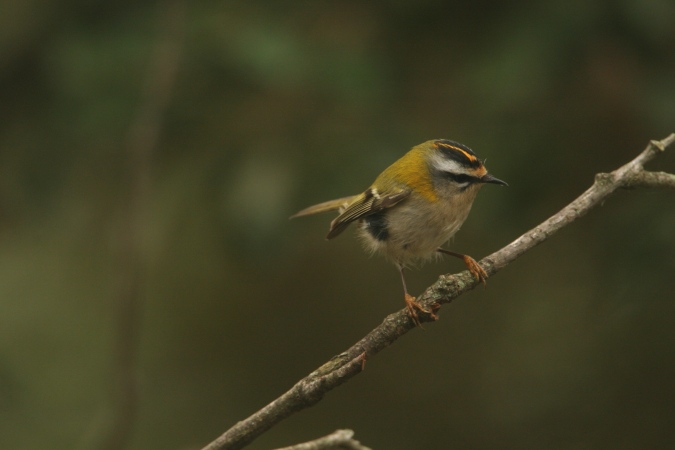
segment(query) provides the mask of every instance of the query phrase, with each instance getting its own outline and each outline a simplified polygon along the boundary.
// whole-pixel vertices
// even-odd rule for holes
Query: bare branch
[[[371,450],[371,449],[362,445],[357,441],[352,438],[355,433],[351,430],[337,430],[329,435],[328,435],[312,441],[278,449],[276,450]]]
[[[623,186],[624,180],[630,179],[643,172],[643,166],[675,141],[675,134],[672,134],[662,141],[651,141],[645,150],[634,159],[618,169],[608,174],[602,173],[596,175],[594,184],[580,196],[560,211],[533,229],[527,232],[510,244],[482,260],[485,269],[490,276],[504,267],[525,252],[547,239],[558,230],[584,215],[594,207],[600,204],[617,189]]]
[[[294,413],[315,404],[328,392],[362,371],[366,362],[397,339],[415,327],[405,308],[386,317],[382,323],[350,348],[332,359],[300,381],[283,395],[248,418],[238,423],[204,448],[204,450],[229,450],[240,449],[282,420]],[[524,253],[546,240],[562,228],[576,220],[601,203],[619,188],[629,186],[632,180],[641,179],[644,165],[675,142],[675,133],[660,141],[651,141],[645,150],[627,164],[608,174],[597,174],[593,185],[570,204],[541,224],[521,236],[510,244],[480,261],[481,266],[492,276]],[[426,308],[436,311],[460,295],[480,284],[468,271],[453,275],[443,275],[417,299]],[[419,321],[428,322],[434,320],[430,315],[420,314]],[[658,185],[671,183],[667,181]]]
[[[651,188],[656,189],[660,188],[669,189],[675,189],[675,175],[663,172],[656,172],[642,171],[627,179],[625,181],[622,187],[629,189],[636,188]]]

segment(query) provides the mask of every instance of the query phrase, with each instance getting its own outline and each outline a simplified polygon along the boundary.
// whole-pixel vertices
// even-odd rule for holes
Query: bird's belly
[[[373,226],[369,230],[369,222],[363,221],[360,226],[360,233],[367,248],[375,252],[381,252],[389,259],[404,265],[412,264],[416,261],[430,258],[437,254],[436,249],[445,243],[458,231],[468,215],[469,210],[461,211],[450,209],[437,208],[429,214],[421,214],[419,208],[408,208],[406,204],[390,211],[385,215],[372,222]]]

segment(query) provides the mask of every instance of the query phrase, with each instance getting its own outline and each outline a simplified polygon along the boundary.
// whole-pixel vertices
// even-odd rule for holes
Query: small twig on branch
[[[337,430],[329,435],[328,435],[315,440],[287,447],[276,449],[277,450],[372,450],[369,448],[362,445],[357,441],[352,438],[355,433],[351,430]]]
[[[206,450],[233,450],[242,448],[279,422],[296,412],[315,404],[328,392],[362,371],[364,363],[410,330],[416,327],[405,308],[386,317],[382,323],[350,348],[301,380],[283,395],[246,419],[239,422],[203,449]],[[503,248],[481,260],[480,264],[490,277],[524,253],[546,240],[562,228],[583,216],[619,188],[648,187],[653,188],[672,187],[674,175],[644,171],[644,165],[675,142],[675,133],[660,141],[651,141],[645,150],[634,159],[611,173],[596,175],[594,184],[580,196],[556,214]],[[480,283],[467,271],[452,275],[443,275],[417,299],[425,309],[436,310],[442,305],[449,303],[460,295],[476,287]],[[433,320],[432,316],[420,314],[419,321],[428,322]]]
[[[656,172],[642,171],[627,179],[622,187],[627,189],[638,188],[652,188],[656,189],[660,188],[669,189],[675,189],[675,174],[671,174],[663,172]]]

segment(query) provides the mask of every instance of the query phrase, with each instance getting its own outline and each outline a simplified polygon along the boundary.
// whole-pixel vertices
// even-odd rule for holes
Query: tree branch
[[[278,449],[276,450],[371,450],[371,449],[362,445],[357,441],[352,438],[355,433],[351,430],[337,430],[329,435],[328,435],[312,441]]]
[[[415,327],[405,308],[386,317],[382,323],[350,348],[332,359],[297,383],[286,393],[246,419],[239,422],[203,449],[205,450],[228,450],[241,449],[279,422],[296,412],[315,404],[328,392],[362,371],[366,361]],[[503,248],[481,260],[480,264],[491,277],[521,255],[549,238],[562,228],[583,216],[594,207],[600,204],[618,188],[647,187],[672,187],[674,175],[645,172],[643,166],[675,141],[675,133],[660,141],[651,141],[643,152],[630,162],[608,174],[602,173],[596,175],[594,184],[580,196],[556,214]],[[476,287],[480,283],[467,271],[452,275],[443,275],[417,299],[424,307],[436,311],[444,304],[449,303],[460,295]],[[419,321],[428,322],[434,320],[430,315],[420,314]]]
[[[642,171],[627,179],[626,180],[622,187],[627,189],[638,188],[658,188],[675,189],[675,175],[663,172],[656,172]]]

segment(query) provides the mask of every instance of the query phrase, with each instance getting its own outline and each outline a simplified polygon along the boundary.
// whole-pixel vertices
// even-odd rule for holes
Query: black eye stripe
[[[468,183],[470,184],[479,181],[479,178],[470,175],[464,174],[457,174],[450,172],[443,172],[443,176],[448,179],[460,184],[464,183]]]

